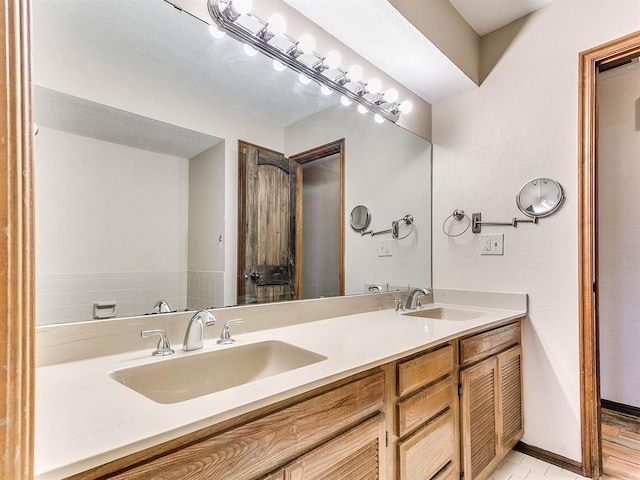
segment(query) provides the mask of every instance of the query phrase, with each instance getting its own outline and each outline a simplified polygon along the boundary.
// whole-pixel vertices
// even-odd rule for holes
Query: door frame
[[[0,202],[0,228],[3,233],[0,245],[0,343],[3,352],[0,356],[0,454],[6,461],[0,463],[0,478],[33,478],[34,408],[34,353],[35,349],[34,292],[34,242],[33,165],[32,161],[33,141],[30,33],[31,20],[29,0],[6,0],[0,3],[0,15],[4,40],[0,48],[3,74],[0,79],[0,124],[3,140],[0,144],[0,182],[3,198]]]
[[[340,233],[339,246],[339,292],[340,296],[344,296],[345,292],[345,272],[344,267],[345,245],[345,215],[344,211],[345,205],[345,139],[344,138],[319,146],[297,154],[289,156],[291,159],[302,165],[323,158],[339,153],[340,171],[340,184],[339,229]],[[298,238],[300,242],[298,251],[302,252],[302,240],[301,235]],[[298,273],[301,282],[302,276],[301,269]]]
[[[578,273],[580,358],[581,423],[582,474],[595,479],[599,478],[602,472],[601,433],[600,428],[600,389],[597,290],[597,167],[598,125],[597,94],[596,81],[599,67],[632,58],[640,55],[640,31],[583,52],[579,54],[579,159],[578,172],[579,216]]]

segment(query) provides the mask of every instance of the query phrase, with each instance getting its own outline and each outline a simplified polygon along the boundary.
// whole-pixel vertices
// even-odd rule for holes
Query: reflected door
[[[292,300],[299,297],[298,273],[300,249],[296,240],[301,237],[299,223],[301,203],[301,166],[295,161],[285,158],[283,154],[262,147],[239,141],[239,216],[238,265],[238,304],[262,303]]]

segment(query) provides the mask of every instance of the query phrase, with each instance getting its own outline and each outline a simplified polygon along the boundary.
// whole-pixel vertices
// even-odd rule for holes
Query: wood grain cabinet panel
[[[488,477],[497,465],[498,459],[497,429],[498,417],[497,390],[497,362],[494,356],[461,372],[462,395],[461,400],[461,429],[463,449],[462,466],[466,478],[476,480],[482,480]]]
[[[412,435],[398,443],[399,480],[428,480],[454,459],[455,451],[455,422],[452,410],[448,409],[429,423]]]
[[[433,480],[460,480],[456,473],[455,463],[451,462],[431,479]]]
[[[497,356],[500,403],[499,428],[499,443],[502,456],[507,454],[522,437],[524,432],[523,407],[522,384],[522,348],[517,346]]]
[[[260,480],[285,480],[285,476],[284,471],[283,469],[278,469],[278,470],[267,475],[259,479]]]
[[[460,365],[465,366],[501,352],[509,347],[520,343],[521,333],[520,321],[462,339],[460,342]]]
[[[454,365],[453,348],[450,344],[432,351],[431,351],[409,360],[398,364],[397,381],[397,396],[403,396],[433,382],[438,379],[451,372]]]
[[[403,436],[405,435],[440,412],[453,403],[455,392],[454,382],[451,375],[443,380],[418,392],[406,399],[397,403],[397,412],[398,424],[397,431],[398,436]]]
[[[312,447],[335,436],[338,432],[383,409],[384,374],[379,371],[368,376],[329,391],[212,437],[110,478],[121,480],[147,480],[151,479],[174,480],[208,480],[212,479],[241,480],[260,477],[291,460]]]
[[[351,480],[380,479],[385,468],[381,468],[381,451],[384,447],[385,432],[383,415],[379,414],[375,417],[339,436],[296,460],[284,468],[284,480]]]

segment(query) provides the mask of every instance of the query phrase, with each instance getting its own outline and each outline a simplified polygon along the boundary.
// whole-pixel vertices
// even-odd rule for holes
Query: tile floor
[[[492,480],[590,480],[572,472],[547,463],[519,452],[511,451],[507,456],[504,462],[496,469],[492,475]]]

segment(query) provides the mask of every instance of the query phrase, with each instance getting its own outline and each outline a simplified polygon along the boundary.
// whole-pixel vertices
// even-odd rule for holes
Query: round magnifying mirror
[[[526,215],[530,217],[545,217],[555,212],[560,206],[564,198],[562,188],[560,184],[552,179],[544,178],[536,178],[524,184],[516,198],[518,208]]]
[[[352,209],[350,216],[350,224],[352,228],[356,231],[361,232],[367,228],[371,220],[371,212],[367,207],[362,205],[358,205]]]

